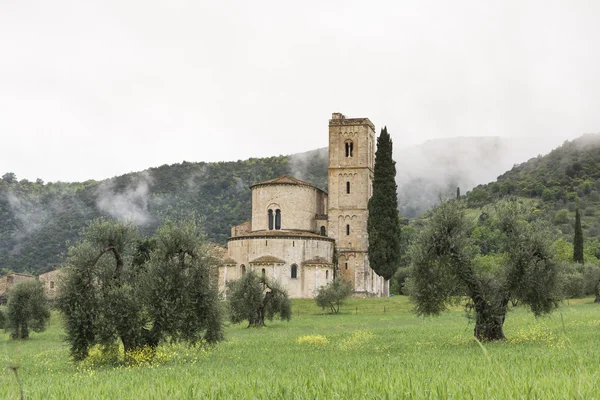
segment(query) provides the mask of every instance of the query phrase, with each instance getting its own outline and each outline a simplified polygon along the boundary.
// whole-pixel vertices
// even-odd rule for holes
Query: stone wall
[[[331,263],[333,255],[333,241],[323,238],[308,238],[289,236],[277,236],[279,237],[260,238],[258,237],[228,241],[228,256],[235,261],[236,265],[227,265],[219,267],[219,289],[224,290],[226,281],[240,279],[243,264],[248,272],[251,268],[261,274],[263,267],[268,276],[275,279],[286,287],[291,298],[311,298],[315,295],[314,290],[320,286],[325,284],[333,278],[333,265],[306,266],[304,263],[308,260],[319,258],[326,260]],[[271,256],[283,262],[257,263],[251,262],[265,256]],[[291,278],[291,268],[294,263],[297,267],[297,278]]]
[[[327,214],[327,195],[323,192],[314,187],[307,185],[283,184],[272,184],[254,187],[252,191],[252,231],[265,230],[269,230],[268,221],[268,210],[281,210],[281,230],[303,230],[317,233],[320,226],[317,229],[315,215]]]
[[[247,233],[251,231],[251,226],[252,222],[253,221],[249,220],[241,224],[232,227],[231,230],[231,237],[241,236],[242,235]]]
[[[43,286],[45,294],[48,299],[52,300],[56,298],[58,294],[58,290],[62,279],[64,278],[65,274],[64,270],[59,269],[43,274],[39,275],[39,279]]]
[[[355,295],[362,296],[381,295],[383,288],[382,281],[369,266],[368,257],[368,234],[367,230],[368,212],[368,202],[372,194],[375,137],[374,126],[367,118],[348,119],[336,112],[329,123],[329,141],[328,200],[329,204],[328,217],[329,236],[336,240],[339,269],[344,279],[351,281],[354,286]],[[351,150],[347,147],[351,143]]]

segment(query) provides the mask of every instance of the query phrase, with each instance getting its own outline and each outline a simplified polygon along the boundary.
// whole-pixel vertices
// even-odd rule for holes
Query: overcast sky
[[[369,117],[378,128],[387,125],[396,146],[406,147],[433,138],[459,136],[499,136],[573,137],[600,130],[600,0],[532,1],[288,1],[72,0],[0,0],[0,174],[13,171],[19,178],[70,181],[106,178],[159,165],[187,161],[220,161],[294,153],[327,146],[327,120],[338,110],[350,117]]]

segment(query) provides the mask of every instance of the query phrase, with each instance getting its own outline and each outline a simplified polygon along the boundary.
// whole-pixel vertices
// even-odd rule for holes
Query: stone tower
[[[328,207],[328,219],[329,237],[335,239],[338,257],[339,270],[344,279],[351,281],[354,285],[355,294],[360,296],[381,295],[383,288],[383,279],[375,274],[368,264],[368,236],[367,231],[368,201],[372,194],[372,179],[373,181],[375,135],[373,123],[367,118],[354,118],[350,119],[339,113],[333,113],[329,125]]]

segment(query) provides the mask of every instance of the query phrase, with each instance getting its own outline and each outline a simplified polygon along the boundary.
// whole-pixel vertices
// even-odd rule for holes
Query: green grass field
[[[320,399],[600,399],[600,306],[587,299],[566,304],[550,317],[536,319],[524,309],[517,308],[510,312],[505,327],[507,342],[478,344],[472,337],[473,325],[468,323],[462,311],[456,310],[434,319],[419,318],[410,313],[411,306],[403,296],[383,299],[352,299],[344,306],[341,315],[326,315],[309,300],[297,300],[293,302],[294,316],[291,322],[272,321],[265,329],[246,329],[244,325],[231,325],[226,328],[227,341],[211,348],[190,348],[174,345],[161,347],[158,356],[159,362],[149,366],[125,367],[97,364],[95,357],[80,366],[70,363],[58,314],[54,315],[49,330],[26,341],[10,341],[7,334],[2,334],[1,344],[4,367],[0,373],[0,399],[19,399],[19,389],[10,365],[17,366],[26,399],[275,399],[279,398]]]

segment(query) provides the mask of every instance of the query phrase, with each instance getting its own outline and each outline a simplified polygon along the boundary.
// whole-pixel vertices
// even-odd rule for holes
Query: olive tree
[[[329,307],[331,313],[338,314],[341,304],[343,304],[344,300],[350,296],[353,290],[353,286],[351,282],[343,280],[339,276],[325,286],[321,286],[315,298],[317,305],[325,309],[325,307]]]
[[[126,353],[143,347],[156,348],[162,339],[182,340],[193,343],[203,339],[212,342],[222,339],[222,329],[217,290],[209,285],[209,267],[212,262],[196,225],[193,221],[176,222],[168,219],[158,230],[154,240],[141,240],[136,227],[128,223],[101,218],[93,221],[80,235],[80,241],[69,248],[65,282],[61,287],[58,308],[63,312],[66,331],[72,357],[76,360],[86,359],[90,346],[99,345],[106,349],[113,349],[120,341]]]
[[[260,327],[265,325],[265,318],[271,320],[277,315],[283,320],[290,320],[292,314],[290,301],[286,290],[277,282],[269,278],[264,275],[260,275],[253,271],[249,271],[243,275],[240,279],[228,282],[227,285],[229,304],[229,316],[232,323],[239,323],[243,321],[248,321],[248,327]]]
[[[504,338],[503,327],[510,301],[514,300],[529,306],[532,312],[537,316],[548,313],[557,306],[560,299],[559,269],[551,251],[551,235],[541,222],[528,223],[519,218],[518,204],[512,200],[497,206],[496,220],[497,228],[502,234],[501,261],[485,268],[474,262],[478,249],[469,237],[472,227],[466,217],[463,202],[455,200],[444,202],[431,213],[430,220],[410,249],[412,267],[409,292],[418,315],[437,315],[463,296],[467,296],[471,302],[475,321],[474,336],[481,340],[498,340]]]
[[[5,325],[5,329],[11,333],[11,338],[16,339],[27,339],[29,336],[30,329],[36,332],[44,331],[50,318],[50,313],[47,299],[44,293],[42,284],[36,280],[31,280],[18,283],[9,290],[7,304],[7,312]]]

